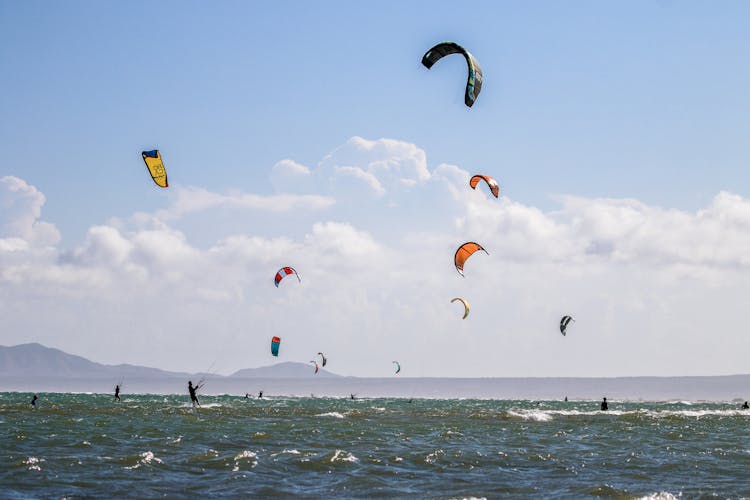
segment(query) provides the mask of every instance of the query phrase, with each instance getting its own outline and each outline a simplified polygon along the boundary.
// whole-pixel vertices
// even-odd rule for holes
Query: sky
[[[69,2],[0,0],[0,341],[2,345],[37,342],[107,364],[130,363],[181,371],[222,373],[284,361],[306,362],[325,351],[332,372],[357,376],[393,376],[393,360],[401,362],[401,376],[498,377],[705,375],[748,373],[747,307],[750,294],[750,125],[750,3],[641,1],[629,2],[473,2],[469,8],[450,2]],[[463,104],[467,65],[461,56],[446,57],[428,71],[419,62],[430,46],[447,39],[462,44],[482,63],[483,89],[472,109]],[[170,179],[165,190],[152,183],[139,152],[159,148]],[[462,278],[452,263],[457,246],[474,240],[488,249],[469,258]],[[493,176],[501,186],[498,200],[484,187],[469,189],[468,180],[475,172]],[[293,266],[302,278],[273,285],[273,276],[281,266]],[[565,337],[557,328],[563,314],[576,318]],[[270,355],[270,337],[283,338],[279,358]],[[461,306],[449,300],[463,296],[472,308],[466,320]]]

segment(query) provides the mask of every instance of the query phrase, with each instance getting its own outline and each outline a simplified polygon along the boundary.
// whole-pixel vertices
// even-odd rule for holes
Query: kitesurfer
[[[200,383],[195,386],[193,386],[191,381],[189,381],[188,385],[188,389],[193,407],[197,406],[200,407],[200,405],[196,392],[201,386],[201,384]]]
[[[258,396],[259,400],[261,398],[263,398],[263,392],[264,391],[260,390]]]
[[[608,398],[604,397],[602,402],[600,406],[600,410],[602,411],[606,411],[608,410],[608,406],[607,399]]]
[[[352,393],[350,395],[350,399],[354,400],[356,399],[356,395]]]
[[[249,399],[249,393],[246,393],[245,395],[245,399]]]
[[[33,398],[30,403],[35,410],[38,398],[37,394],[36,393],[33,397]]]
[[[564,402],[568,402],[568,400],[567,395],[566,397],[565,395]]]
[[[114,394],[115,401],[121,401],[120,392],[120,385],[118,384],[115,389],[115,396]]]
[[[741,408],[744,409],[750,409],[750,404],[749,406],[748,401],[745,401]]]

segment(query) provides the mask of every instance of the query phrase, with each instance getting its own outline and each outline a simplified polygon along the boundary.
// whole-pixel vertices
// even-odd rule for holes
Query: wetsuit
[[[191,400],[193,406],[200,406],[196,393],[196,389],[200,387],[198,386],[193,387],[191,382],[189,382],[188,387],[189,392]]]

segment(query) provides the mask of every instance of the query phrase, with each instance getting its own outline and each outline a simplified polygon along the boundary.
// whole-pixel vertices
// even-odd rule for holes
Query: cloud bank
[[[750,290],[750,201],[729,192],[719,192],[708,206],[694,213],[648,205],[634,199],[586,198],[556,194],[557,210],[546,212],[518,201],[503,191],[502,172],[483,172],[499,179],[501,200],[467,186],[471,172],[453,164],[428,165],[426,153],[416,145],[392,139],[368,140],[355,136],[310,167],[285,158],[268,170],[276,194],[239,193],[217,194],[195,186],[177,191],[161,210],[89,228],[86,238],[71,248],[61,248],[59,230],[43,220],[44,195],[18,177],[0,178],[0,313],[4,319],[4,344],[37,341],[108,363],[128,362],[188,371],[206,370],[213,365],[223,372],[275,362],[267,350],[271,335],[282,336],[282,360],[306,361],[321,349],[329,357],[332,371],[359,376],[390,376],[392,359],[401,361],[404,376],[551,376],[690,375],[747,372],[743,350],[745,297]],[[266,222],[280,226],[292,215],[303,230],[272,234],[257,228],[229,232],[200,247],[190,243],[203,227],[191,221],[208,212],[220,219],[224,211],[262,213]],[[472,256],[461,278],[452,265],[453,252],[464,241],[479,241],[490,253]],[[294,265],[303,279],[273,287],[273,274],[283,265]],[[567,337],[561,337],[556,326],[564,313],[577,318]],[[467,320],[451,298],[463,296],[473,307]]]

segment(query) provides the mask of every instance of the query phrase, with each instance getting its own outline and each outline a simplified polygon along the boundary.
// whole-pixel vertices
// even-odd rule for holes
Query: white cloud
[[[206,211],[211,209],[224,208],[252,210],[264,212],[279,213],[304,210],[322,210],[330,207],[336,202],[331,196],[286,194],[280,194],[268,196],[247,193],[229,194],[220,194],[196,187],[174,188],[174,198],[170,207],[156,214],[159,218],[166,219],[180,218],[188,214]]]
[[[51,224],[39,220],[42,207],[46,201],[44,195],[33,186],[27,184],[24,180],[11,176],[0,177],[0,238],[5,239],[14,237],[19,238],[32,245],[51,245],[57,243],[60,239],[60,235],[57,229]],[[18,245],[11,243],[7,243],[4,245]]]
[[[69,251],[39,244],[38,227],[44,196],[20,179],[4,178],[4,200],[14,200],[3,219],[4,237],[0,242],[0,312],[7,328],[6,343],[36,340],[106,362],[130,362],[183,370],[204,370],[215,359],[223,372],[272,362],[267,353],[270,335],[283,335],[286,359],[304,361],[321,349],[328,353],[333,371],[358,375],[386,375],[396,352],[409,375],[496,376],[699,374],[747,371],[743,354],[745,303],[750,287],[750,200],[722,191],[702,210],[692,213],[648,205],[637,200],[559,196],[560,208],[549,213],[504,196],[497,201],[485,190],[468,188],[469,173],[458,166],[441,164],[428,172],[425,153],[414,145],[383,139],[374,142],[355,137],[326,157],[314,171],[286,159],[272,168],[280,176],[316,177],[315,185],[327,194],[261,196],[253,194],[220,195],[196,188],[176,192],[174,205],[154,214],[142,214],[90,228],[85,240]],[[287,214],[269,207],[298,210],[306,225],[300,234],[264,235],[253,224],[221,236],[199,248],[189,219],[212,207],[261,210],[270,225]],[[454,249],[467,239],[482,243],[490,253],[472,256],[463,279],[452,266]],[[346,198],[353,185],[337,185],[344,172],[356,173],[370,198]],[[273,287],[272,276],[280,266],[294,265],[303,279]],[[573,314],[578,321],[564,339],[556,329],[562,314]],[[450,298],[464,296],[473,308],[466,321]],[[186,227],[174,228],[177,217]]]
[[[275,164],[272,168],[271,173],[271,181],[275,190],[280,193],[298,193],[311,192],[313,188],[311,170],[306,166],[289,159],[284,159]]]

